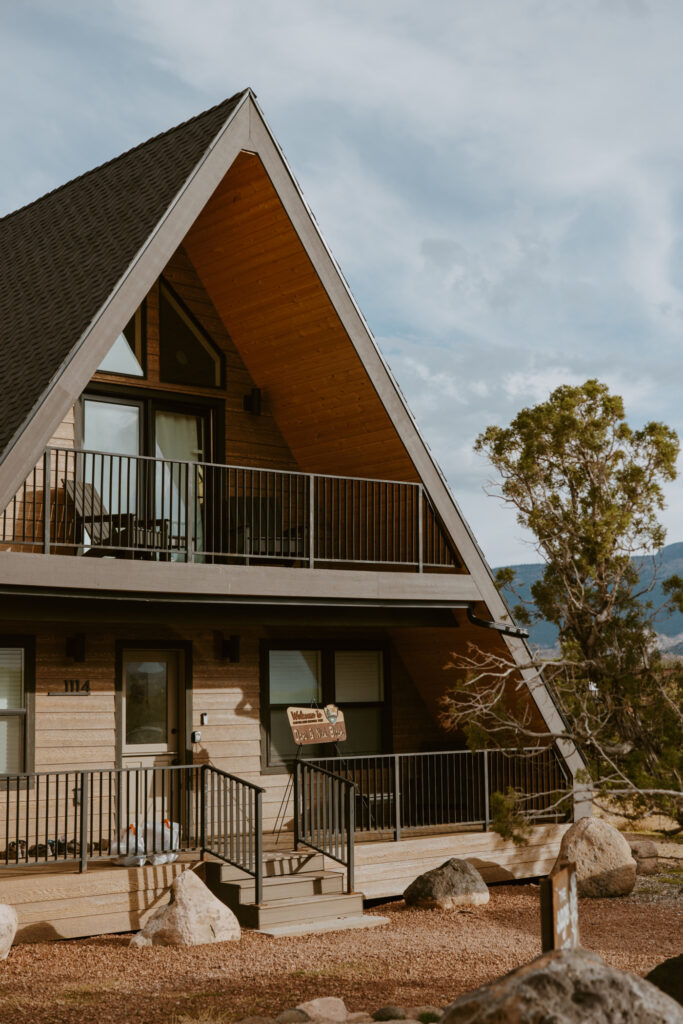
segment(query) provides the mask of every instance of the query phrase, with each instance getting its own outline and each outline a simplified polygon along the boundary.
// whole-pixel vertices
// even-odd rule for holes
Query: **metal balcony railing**
[[[421,483],[352,478],[49,447],[0,518],[0,548],[35,552],[210,562],[255,562],[311,567],[400,568],[411,571],[460,571],[457,554]]]

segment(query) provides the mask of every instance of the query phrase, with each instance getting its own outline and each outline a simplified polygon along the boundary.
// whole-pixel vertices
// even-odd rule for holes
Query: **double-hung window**
[[[382,753],[387,747],[387,715],[386,651],[381,647],[343,646],[332,644],[302,644],[299,648],[274,642],[262,648],[262,713],[264,741],[264,767],[281,768],[293,761],[297,752],[285,712],[289,706],[307,707],[334,704],[341,708],[345,716],[347,739],[339,748],[339,753],[348,755]],[[334,756],[333,744],[303,747],[301,755],[309,757]]]
[[[29,735],[28,728],[28,700],[33,668],[32,647],[26,642],[0,639],[0,775],[24,773],[30,769],[27,753]]]

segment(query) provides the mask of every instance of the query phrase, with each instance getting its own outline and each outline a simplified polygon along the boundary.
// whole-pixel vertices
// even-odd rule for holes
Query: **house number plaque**
[[[334,705],[328,705],[323,708],[310,707],[306,708],[291,707],[287,708],[287,714],[294,741],[299,746],[322,743],[333,742],[338,743],[346,740],[346,729],[343,712]]]
[[[81,681],[80,679],[64,679],[64,691],[49,691],[48,696],[77,696],[90,695],[91,691],[90,684],[90,680]]]

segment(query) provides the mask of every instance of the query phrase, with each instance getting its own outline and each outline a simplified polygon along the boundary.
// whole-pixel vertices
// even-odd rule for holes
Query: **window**
[[[160,355],[159,373],[161,382],[179,385],[191,385],[205,387],[221,387],[223,383],[223,358],[220,352],[174,291],[165,281],[161,280],[159,292],[159,321]]]
[[[145,377],[144,360],[144,305],[139,308],[116,340],[98,368],[100,372],[110,373],[133,377]]]
[[[265,742],[264,758],[267,767],[282,767],[296,757],[296,749],[286,715],[287,706],[304,706],[334,703],[343,710],[347,729],[347,741],[340,745],[340,753],[349,755],[380,753],[385,745],[386,704],[385,699],[385,655],[382,649],[350,648],[337,648],[330,645],[293,648],[284,646],[264,647],[262,654],[262,701]],[[334,756],[334,747],[327,745],[305,747],[307,757]]]
[[[29,770],[27,751],[27,700],[32,674],[32,651],[26,643],[0,640],[0,775],[22,773]]]

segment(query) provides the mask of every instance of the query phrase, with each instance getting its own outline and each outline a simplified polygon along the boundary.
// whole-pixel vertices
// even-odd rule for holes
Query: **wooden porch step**
[[[244,913],[244,924],[248,927],[260,929],[275,925],[293,924],[312,925],[319,920],[338,919],[341,925],[346,917],[357,917],[363,914],[363,896],[359,893],[332,893],[327,894],[293,898],[267,900],[259,906],[254,904],[240,908]]]
[[[344,892],[344,877],[340,872],[328,871],[314,871],[264,877],[264,896],[265,900],[291,898]],[[231,881],[221,881],[214,886],[213,892],[231,908],[255,902],[255,882],[252,877]]]
[[[263,858],[264,878],[288,876],[303,872],[307,873],[324,870],[324,859],[322,855],[314,852],[295,851],[288,851],[281,853],[266,853]],[[210,862],[221,868],[220,880],[225,882],[246,879],[252,877],[237,867],[222,863]]]
[[[242,926],[261,930],[291,926],[303,932],[309,927],[312,931],[316,924],[323,921],[327,930],[336,923],[341,929],[347,919],[355,919],[363,915],[363,899],[360,893],[344,893],[345,873],[338,871],[324,870],[322,855],[280,857],[278,862],[266,861],[264,867],[268,865],[279,873],[271,874],[265,873],[263,881],[263,900],[259,905],[255,901],[255,880],[244,874],[236,879],[231,866],[214,863],[205,864],[207,884],[213,893],[233,911]],[[299,870],[304,866],[312,870]]]

